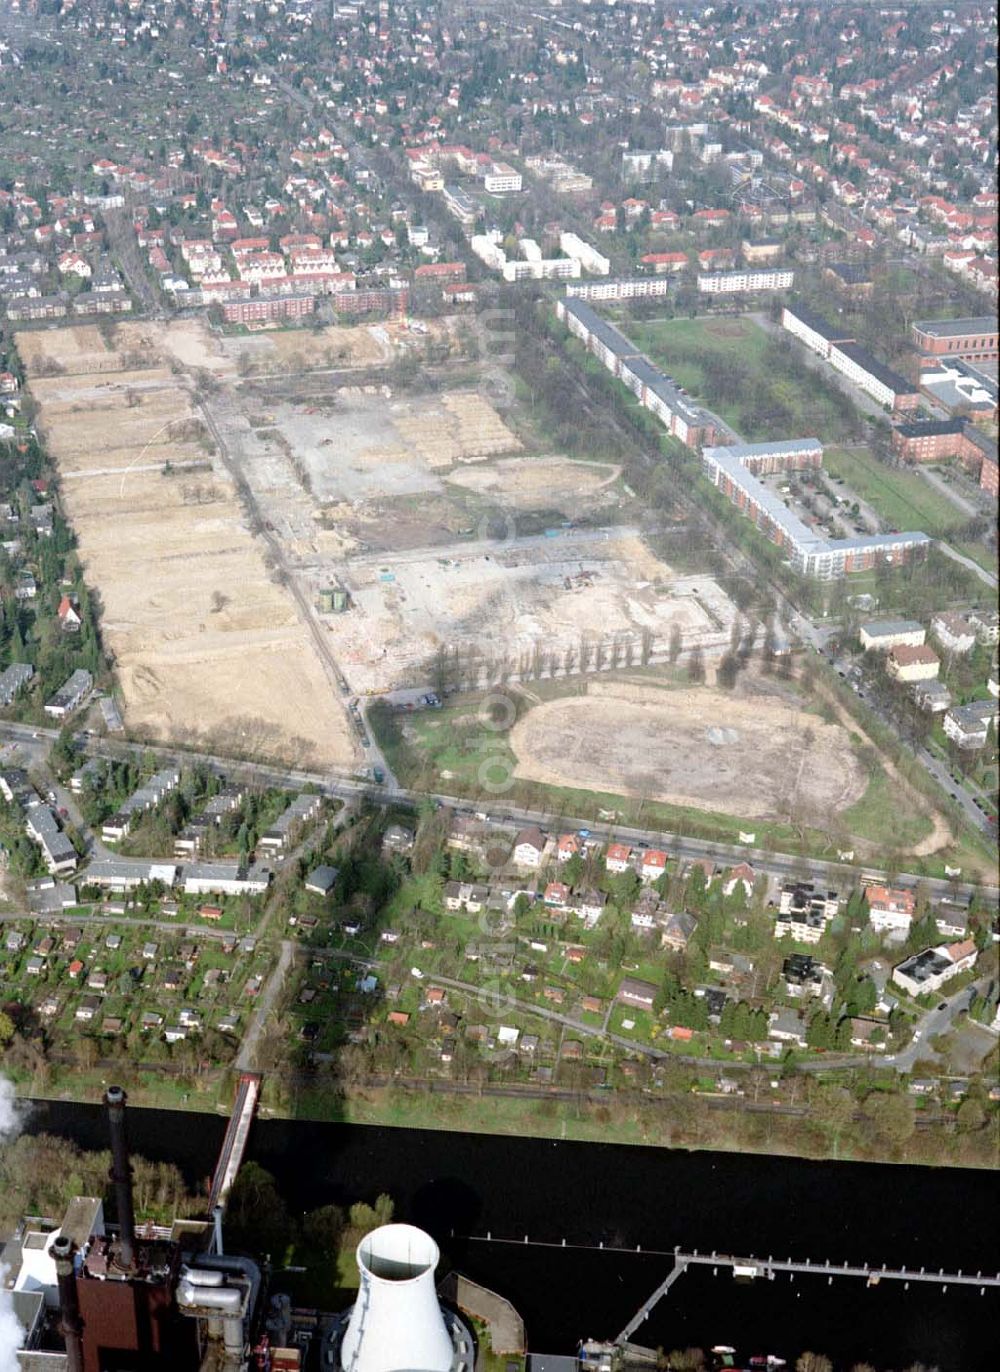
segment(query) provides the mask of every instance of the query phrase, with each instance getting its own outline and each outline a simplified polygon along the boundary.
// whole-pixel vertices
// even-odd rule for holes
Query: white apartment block
[[[484,188],[489,193],[498,194],[518,192],[522,189],[522,175],[506,163],[494,163],[490,169],[483,176]]]
[[[790,269],[740,270],[699,274],[698,279],[698,290],[704,293],[715,294],[731,294],[778,290],[791,288],[794,278],[794,272]]]
[[[572,232],[560,232],[560,249],[566,256],[577,260],[583,269],[594,276],[607,276],[610,271],[610,260]]]

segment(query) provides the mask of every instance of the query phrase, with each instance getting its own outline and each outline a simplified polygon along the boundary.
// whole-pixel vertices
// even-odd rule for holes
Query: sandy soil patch
[[[607,493],[620,474],[620,467],[607,464],[579,462],[556,454],[536,457],[503,459],[491,464],[458,469],[447,477],[448,482],[518,509],[561,509],[572,505],[575,512],[581,504],[590,505],[603,493]]]
[[[599,651],[604,665],[639,665],[645,643],[652,660],[665,660],[675,626],[685,648],[721,649],[727,644],[735,608],[710,578],[679,578],[648,550],[634,531],[571,531],[552,539],[539,536],[513,540],[464,542],[445,550],[416,549],[412,552],[355,556],[342,571],[354,607],[348,614],[332,616],[328,626],[339,661],[355,690],[378,689],[424,678],[429,657],[441,646],[513,664],[541,656],[559,672],[578,666],[582,655],[593,665]]]
[[[63,374],[32,382],[49,448],[63,476],[62,501],[76,533],[87,580],[101,598],[103,631],[122,685],[127,727],[153,738],[200,742],[308,765],[350,765],[357,752],[349,722],[288,592],[272,580],[224,466],[198,440],[201,424],[183,380],[167,368],[121,373],[104,383],[92,374]],[[54,344],[52,354],[84,356],[94,340],[90,334]],[[151,346],[158,349],[165,330],[152,328]],[[180,334],[170,345],[187,349],[192,340]],[[45,333],[46,345],[64,331]]]
[[[751,697],[708,688],[666,690],[604,682],[601,689],[582,696],[547,702],[530,711],[512,730],[509,742],[518,760],[516,775],[544,783],[620,793],[752,818],[785,819],[792,812],[807,823],[822,824],[824,817],[847,808],[863,796],[868,780],[852,752],[846,730],[790,706],[786,700],[755,694]]]
[[[355,367],[379,365],[391,360],[391,345],[378,325],[361,325],[355,327],[329,326],[318,329],[269,330],[246,336],[225,338],[221,345],[224,355],[246,375],[257,375],[273,372],[289,373],[337,367]]]

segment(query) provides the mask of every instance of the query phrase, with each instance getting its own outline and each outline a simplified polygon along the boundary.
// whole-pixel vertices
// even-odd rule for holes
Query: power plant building
[[[28,1372],[247,1372],[254,1357],[252,1331],[261,1292],[261,1273],[251,1259],[218,1253],[218,1233],[208,1221],[176,1221],[169,1227],[136,1224],[125,1120],[125,1092],[113,1086],[106,1093],[112,1157],[111,1177],[118,1223],[109,1228],[100,1198],[80,1196],[70,1201],[60,1223],[27,1218],[4,1248],[0,1268],[21,1333],[13,1365]]]

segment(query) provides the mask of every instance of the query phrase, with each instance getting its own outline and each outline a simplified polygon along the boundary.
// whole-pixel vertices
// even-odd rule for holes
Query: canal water
[[[500,1244],[499,1237],[662,1250],[730,1251],[741,1254],[973,1272],[1000,1271],[1000,1236],[997,1176],[984,1171],[898,1167],[472,1135],[298,1122],[256,1121],[247,1154],[272,1172],[292,1209],[393,1195],[398,1216],[432,1231],[451,1263],[511,1299],[526,1320],[530,1348],[545,1352],[569,1351],[579,1337],[614,1337],[667,1273],[670,1261],[640,1251],[623,1254]],[[771,1351],[790,1360],[806,1348],[827,1353],[844,1372],[861,1359],[900,1372],[917,1361],[943,1372],[985,1372],[1000,1368],[1000,1298],[994,1292],[889,1283],[870,1289],[857,1279],[783,1278],[743,1285],[705,1268],[686,1271],[635,1338],[652,1347],[735,1345],[743,1355]],[[130,1110],[132,1149],[150,1158],[174,1160],[193,1184],[210,1175],[224,1132],[224,1119],[177,1112]],[[39,1101],[28,1116],[28,1131],[62,1134],[91,1149],[108,1145],[101,1107]]]

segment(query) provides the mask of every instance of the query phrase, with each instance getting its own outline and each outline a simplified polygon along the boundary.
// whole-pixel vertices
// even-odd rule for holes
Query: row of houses
[[[22,808],[25,833],[39,848],[47,871],[53,876],[63,875],[76,870],[79,860],[75,847],[62,829],[55,811],[40,798],[30,781],[26,772],[19,768],[10,768],[0,773],[0,792],[7,802]]]
[[[136,790],[122,805],[118,811],[104,822],[102,829],[103,842],[118,842],[125,838],[130,831],[134,817],[143,814],[157,805],[180,784],[180,770],[173,765],[162,769]]]
[[[11,663],[0,675],[0,707],[8,707],[32,679],[34,675],[34,669],[32,665],[25,663]]]
[[[563,297],[556,304],[557,317],[611,373],[628,387],[644,407],[654,414],[671,434],[689,447],[698,450],[705,444],[714,442],[716,431],[715,422],[709,414],[689,398],[671,378],[661,371],[619,330],[602,319],[585,300]]]
[[[270,854],[283,855],[287,850],[294,836],[307,824],[318,816],[323,806],[323,798],[320,794],[302,793],[292,800],[283,813],[276,819],[275,823],[260,836],[258,846]]]
[[[64,719],[78,709],[90,695],[93,689],[94,681],[92,674],[85,669],[76,669],[44,706],[45,713],[56,719]]]
[[[755,444],[740,444],[704,447],[701,454],[704,471],[713,484],[787,555],[790,565],[801,575],[827,581],[886,562],[897,564],[907,561],[914,553],[928,548],[932,540],[921,531],[827,539],[808,527],[778,494],[767,487],[760,477],[777,472],[821,467],[824,449],[815,437]]]
[[[271,870],[258,864],[246,866],[234,861],[176,863],[116,858],[93,861],[80,878],[81,884],[126,894],[155,883],[169,889],[177,889],[188,895],[258,896],[267,892],[271,878]],[[221,918],[222,910],[204,915],[205,918]]]

